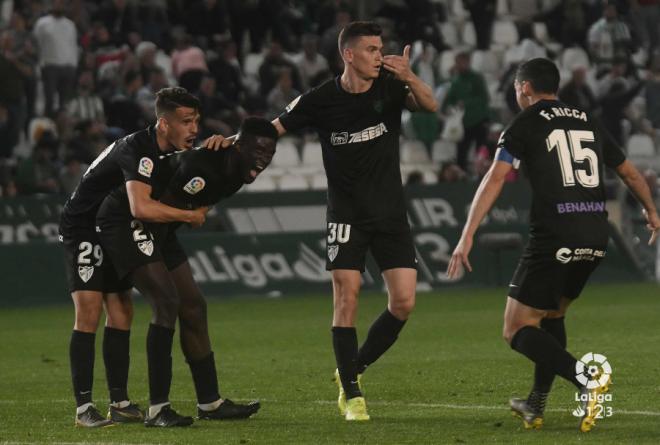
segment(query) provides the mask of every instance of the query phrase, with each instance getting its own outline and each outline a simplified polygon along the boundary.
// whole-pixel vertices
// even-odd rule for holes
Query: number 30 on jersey
[[[598,156],[593,150],[582,146],[583,142],[589,143],[594,142],[594,133],[591,131],[554,129],[546,139],[547,148],[550,153],[556,146],[564,186],[567,187],[575,186],[576,180],[581,185],[588,188],[593,188],[599,186]],[[588,170],[584,168],[573,168],[573,161],[580,163],[589,162]]]

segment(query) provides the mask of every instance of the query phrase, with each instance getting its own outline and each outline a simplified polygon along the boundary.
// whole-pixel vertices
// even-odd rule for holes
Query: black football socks
[[[333,344],[337,366],[345,393],[347,399],[362,396],[357,381],[357,360],[358,350],[356,329],[353,327],[332,327]]]
[[[371,326],[365,341],[358,351],[357,362],[357,370],[358,374],[362,373],[391,347],[397,339],[400,332],[407,320],[400,320],[393,315],[386,309],[374,322]]]
[[[69,349],[70,359],[70,364],[74,395],[78,407],[92,402],[92,394],[93,376],[95,352],[95,334],[74,330],[71,336]]]
[[[564,317],[559,318],[545,318],[542,320],[540,325],[542,329],[554,337],[562,348],[565,349],[567,344],[566,332],[565,330]],[[546,368],[536,363],[534,375],[534,383],[533,390],[542,393],[547,393],[550,391],[555,375],[552,369]]]
[[[128,377],[130,358],[129,354],[130,348],[130,330],[123,330],[109,327],[105,327],[104,331],[103,346],[103,353],[105,368],[111,403],[117,403],[129,400],[127,390]]]
[[[527,357],[538,365],[550,370],[574,384],[578,388],[583,388],[576,378],[576,359],[562,347],[560,343],[549,333],[539,328],[532,326],[524,326],[516,332],[511,342],[511,347]]]
[[[168,402],[172,376],[172,359],[171,354],[174,334],[175,330],[150,323],[147,336],[147,350],[150,404],[155,405],[163,404]]]
[[[217,379],[217,374],[213,351],[208,356],[200,360],[193,361],[189,360],[188,363],[192,376],[195,388],[197,399],[199,405],[209,404],[218,401],[220,397]]]

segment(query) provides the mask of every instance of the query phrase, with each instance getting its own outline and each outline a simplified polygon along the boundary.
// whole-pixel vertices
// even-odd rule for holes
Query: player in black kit
[[[108,426],[116,422],[142,420],[143,415],[135,405],[130,403],[126,393],[129,362],[129,331],[132,318],[132,305],[128,291],[132,286],[131,280],[118,277],[106,251],[102,247],[95,227],[97,210],[109,193],[120,186],[128,190],[137,212],[142,216],[163,221],[179,221],[201,226],[205,218],[205,209],[183,210],[167,206],[155,200],[170,180],[173,169],[159,156],[175,148],[190,149],[197,134],[198,100],[180,88],[167,88],[157,93],[156,110],[159,120],[157,125],[118,140],[105,149],[89,167],[76,189],[65,205],[61,216],[60,237],[64,246],[68,281],[76,311],[76,319],[70,346],[70,356],[73,385],[78,407],[76,418],[76,425],[92,427]],[[105,420],[95,408],[91,398],[94,358],[94,335],[104,305],[107,317],[103,348],[111,402],[109,420]],[[150,331],[149,340],[150,350],[156,346],[165,354],[167,348]]]
[[[338,408],[346,420],[368,420],[369,416],[358,380],[367,367],[376,360],[395,342],[415,303],[416,267],[415,249],[407,219],[399,163],[400,122],[402,109],[435,111],[438,106],[429,87],[413,74],[409,66],[410,45],[405,47],[402,56],[382,55],[381,27],[372,22],[354,22],[347,25],[339,34],[339,50],[344,62],[343,74],[302,95],[293,101],[273,123],[280,134],[312,126],[317,132],[323,149],[323,160],[328,182],[327,235],[327,269],[332,272],[334,307],[332,334],[337,366],[335,375],[339,388]],[[359,350],[354,321],[367,250],[371,252],[382,272],[388,291],[388,307],[371,326],[366,340]]]
[[[195,281],[185,252],[178,240],[176,232],[181,223],[150,224],[133,217],[124,188],[120,187],[107,197],[98,210],[97,219],[101,243],[107,251],[120,277],[130,275],[135,279],[136,271],[147,270],[149,275],[141,278],[147,289],[158,287],[152,293],[165,294],[177,302],[177,313],[180,325],[180,343],[191,371],[198,401],[198,418],[208,420],[248,418],[260,409],[259,401],[242,405],[220,397],[215,362],[209,339],[205,299]],[[248,118],[241,124],[241,130],[231,148],[219,151],[202,148],[174,154],[178,159],[178,166],[165,190],[160,195],[161,202],[180,209],[197,209],[209,206],[237,192],[244,184],[253,182],[260,172],[268,166],[274,154],[277,132],[270,122],[256,118]],[[222,145],[224,138],[218,135],[208,143]],[[162,426],[154,420],[150,426]]]
[[[660,222],[647,185],[637,170],[605,131],[601,129],[587,113],[559,102],[556,95],[559,83],[559,73],[555,65],[547,59],[532,59],[518,67],[515,83],[517,101],[523,111],[517,115],[501,136],[493,165],[476,192],[463,232],[446,271],[450,277],[458,277],[463,266],[471,271],[468,255],[472,247],[475,232],[501,191],[505,178],[512,168],[521,165],[531,184],[533,192],[529,241],[511,281],[504,316],[503,336],[513,349],[523,354],[535,363],[534,385],[527,399],[511,399],[512,412],[522,418],[526,428],[541,428],[547,396],[556,374],[575,384],[580,394],[584,412],[579,427],[582,432],[591,431],[598,413],[594,408],[599,395],[607,391],[610,383],[608,370],[603,369],[594,376],[578,372],[584,367],[566,349],[564,317],[569,304],[579,296],[590,275],[605,255],[609,229],[605,206],[604,165],[613,169],[642,204],[652,234],[649,243],[653,243],[660,228]]]

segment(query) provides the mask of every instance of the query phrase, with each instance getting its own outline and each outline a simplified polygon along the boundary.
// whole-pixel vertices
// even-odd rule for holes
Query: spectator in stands
[[[302,93],[293,87],[293,81],[291,71],[284,67],[280,72],[278,80],[276,85],[270,92],[267,99],[269,109],[267,119],[274,119],[279,116],[284,108]]]
[[[100,97],[95,93],[94,77],[92,71],[85,69],[80,72],[78,76],[78,82],[77,95],[68,103],[66,108],[74,126],[79,122],[83,120],[88,120],[100,124],[105,124],[105,119],[104,104]]]
[[[53,0],[51,12],[38,20],[34,26],[33,32],[39,47],[39,58],[41,66],[41,75],[43,83],[45,100],[45,114],[52,117],[55,112],[55,100],[57,95],[59,102],[59,107],[64,107],[74,94],[76,76],[75,75],[78,59],[77,33],[74,23],[64,15],[64,0]]]
[[[93,161],[107,144],[107,140],[104,136],[105,126],[101,123],[89,120],[81,120],[75,125],[72,138],[66,145],[65,154],[65,158],[73,157],[83,164],[91,164]]]
[[[117,62],[121,63],[127,58],[129,50],[128,46],[125,45],[120,47],[112,38],[107,26],[102,22],[98,21],[93,23],[92,28],[92,32],[90,44],[90,51],[93,52],[95,60],[95,65],[98,69],[105,64],[111,62]]]
[[[634,49],[631,33],[626,23],[619,19],[615,0],[605,0],[605,5],[602,18],[595,22],[590,28],[588,32],[588,42],[590,54],[595,63],[599,71],[607,69],[611,66],[615,58],[622,58],[628,61]]]
[[[435,69],[435,49],[431,44],[419,42],[419,48],[421,48],[421,52],[413,57],[414,61],[411,64],[412,71],[435,92],[440,76]],[[436,113],[419,111],[412,114],[411,120],[416,138],[424,143],[430,155],[433,143],[437,140],[439,132],[439,119]]]
[[[192,2],[187,18],[187,27],[190,33],[200,41],[200,37],[203,46],[209,47],[213,40],[214,35],[220,35],[225,33],[229,26],[229,19],[227,7],[224,1],[212,0],[199,0]]]
[[[647,61],[651,62],[656,48],[658,47],[659,38],[660,10],[660,0],[637,0],[630,2],[631,6],[630,15],[636,33],[640,39],[641,43],[645,50],[647,55]]]
[[[302,47],[303,51],[298,55],[294,61],[295,65],[299,68],[301,77],[302,89],[305,91],[318,85],[329,76],[329,66],[325,57],[318,52],[318,36],[311,34],[305,34],[302,38]]]
[[[186,33],[177,37],[176,42],[176,48],[172,53],[171,57],[173,74],[178,81],[180,86],[190,91],[198,91],[202,76],[208,72],[208,68],[204,51],[198,47],[193,45],[192,37]]]
[[[630,84],[630,80],[626,77],[627,65],[626,59],[622,58],[615,58],[612,62],[612,64],[609,69],[601,74],[601,77],[598,81],[596,87],[597,88],[596,93],[599,98],[603,97],[610,91],[611,87],[614,83],[620,83],[627,88]]]
[[[136,4],[127,0],[106,0],[97,13],[95,17],[95,21],[101,21],[110,33],[111,39],[117,46],[129,43],[129,34],[141,31],[140,30],[138,15],[138,10]]]
[[[59,174],[59,180],[61,189],[61,193],[70,196],[73,192],[87,169],[88,165],[81,163],[79,159],[71,155],[70,157],[66,158],[64,164],[60,169]]]
[[[35,109],[37,82],[38,59],[37,50],[37,42],[33,35],[27,29],[27,25],[25,19],[21,13],[15,10],[11,17],[9,32],[13,46],[10,51],[14,54],[17,62],[22,66],[20,70],[22,75],[23,81],[25,100],[25,123],[27,124],[35,115]]]
[[[14,148],[19,140],[20,131],[24,127],[26,114],[26,105],[23,97],[24,85],[24,77],[31,72],[30,67],[21,61],[14,49],[13,39],[10,31],[6,30],[0,33],[0,105],[3,109],[2,130],[2,142],[7,145],[0,147],[0,157],[11,157]]]
[[[200,101],[200,111],[201,117],[200,134],[200,138],[203,139],[215,134],[229,135],[234,134],[239,125],[240,119],[233,114],[233,105],[224,99],[217,91],[215,78],[211,74],[207,74],[202,77],[199,90],[196,95]],[[233,121],[233,126],[228,120],[228,118]]]
[[[217,58],[208,63],[209,71],[215,78],[217,89],[225,99],[235,104],[239,104],[245,93],[245,87],[243,84],[241,74],[241,68],[237,58],[237,51],[236,44],[231,40],[226,39],[219,40],[216,48],[218,54]]]
[[[611,84],[608,92],[600,98],[600,103],[602,110],[601,117],[604,125],[609,131],[618,144],[623,146],[625,141],[622,122],[626,117],[626,108],[635,97],[640,92],[644,85],[644,81],[639,81],[628,88],[623,80],[619,79]]]
[[[301,91],[301,86],[300,75],[295,65],[290,61],[285,58],[281,44],[276,41],[272,41],[269,47],[268,53],[266,54],[263,62],[259,69],[259,74],[260,82],[259,93],[266,98],[270,92],[275,86],[280,76],[282,69],[288,68],[290,71],[294,89]]]
[[[132,133],[144,128],[147,126],[147,118],[137,101],[137,92],[142,88],[142,79],[140,75],[137,71],[128,71],[124,76],[122,88],[115,95],[111,100],[107,112],[107,125],[121,128],[126,133]]]
[[[586,77],[587,71],[585,67],[577,67],[573,69],[571,80],[561,88],[558,94],[560,100],[569,105],[574,106],[588,112],[593,111],[597,105],[596,99],[591,89],[586,81]]]
[[[340,3],[336,10],[334,17],[335,21],[333,25],[325,30],[325,31],[322,35],[320,43],[320,52],[326,59],[329,62],[331,71],[336,74],[340,74],[343,70],[343,65],[340,66],[341,57],[339,57],[338,44],[338,39],[339,33],[352,19],[352,12],[349,6],[343,3]]]
[[[59,182],[59,173],[55,161],[55,154],[57,150],[58,142],[51,132],[44,132],[36,144],[31,155],[18,163],[17,168],[16,181],[19,194],[25,195],[37,193],[58,193],[60,189]]]
[[[136,100],[141,107],[148,122],[152,123],[156,121],[155,110],[156,93],[161,89],[169,86],[164,70],[156,65],[149,71],[147,83],[139,89],[136,96]]]
[[[467,176],[466,172],[453,162],[447,162],[442,164],[440,171],[438,174],[438,182],[444,183],[459,182],[465,180]]]
[[[474,142],[478,147],[485,142],[487,136],[489,116],[489,95],[484,77],[470,68],[470,54],[466,52],[461,52],[456,55],[454,73],[443,107],[445,110],[449,107],[458,105],[464,108],[463,124],[464,128],[464,137],[457,145],[457,164],[463,171],[468,169],[468,153]]]
[[[647,81],[645,90],[646,106],[646,115],[654,129],[660,129],[660,59],[656,57],[656,59],[652,64],[648,73]]]
[[[535,21],[546,23],[549,38],[561,43],[563,47],[570,47],[576,45],[586,48],[587,16],[587,4],[582,0],[563,0],[556,2],[555,6],[549,10],[535,17]]]
[[[477,45],[477,49],[482,50],[488,50],[490,46],[491,34],[496,11],[496,0],[464,0],[464,4],[466,8],[470,13],[476,35]]]

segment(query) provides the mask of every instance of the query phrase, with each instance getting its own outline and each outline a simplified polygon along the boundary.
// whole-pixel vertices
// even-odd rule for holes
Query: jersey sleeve
[[[523,139],[521,134],[519,121],[515,120],[512,124],[503,131],[498,141],[495,159],[512,164],[516,168],[517,168],[524,151]]]
[[[406,98],[410,91],[409,87],[404,83],[392,77],[390,79],[388,76],[387,80],[389,93],[391,96],[394,102],[399,108],[404,109],[405,105]]]
[[[136,180],[144,183],[148,185],[152,185],[152,178],[157,161],[153,156],[141,151],[130,145],[125,145],[122,149],[119,155],[118,161],[126,182],[133,180]]]
[[[622,149],[609,132],[600,124],[597,127],[597,132],[601,139],[601,144],[603,155],[603,161],[606,166],[610,168],[615,168],[625,161],[626,157]]]
[[[313,126],[314,121],[315,109],[314,102],[315,90],[312,90],[299,96],[289,103],[284,111],[279,117],[280,122],[287,131],[296,131],[308,127]]]

